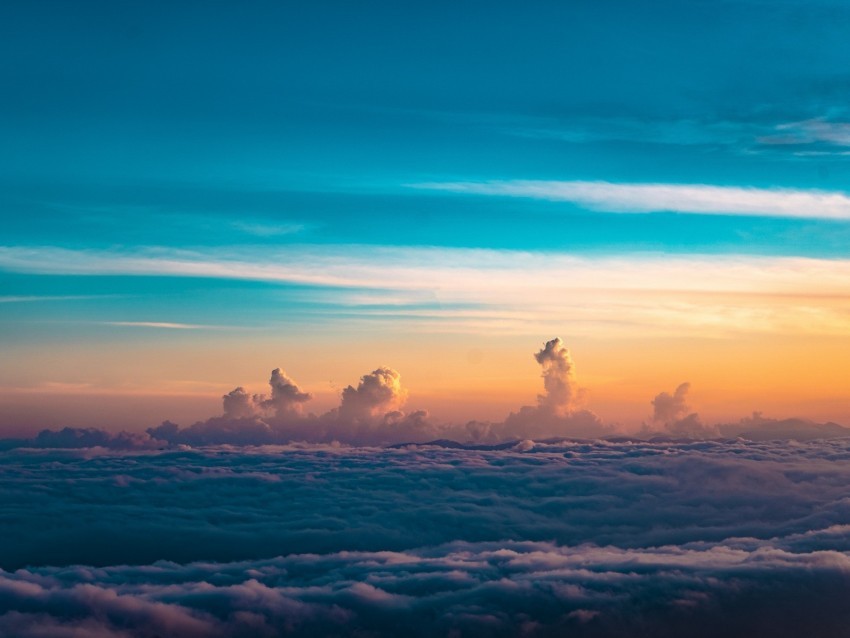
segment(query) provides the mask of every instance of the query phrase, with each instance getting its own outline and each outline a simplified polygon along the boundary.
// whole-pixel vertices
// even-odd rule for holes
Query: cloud
[[[342,391],[342,400],[339,410],[340,419],[355,421],[369,420],[399,409],[406,399],[407,392],[401,387],[401,375],[396,371],[387,367],[380,367],[371,373],[363,376],[356,389],[350,385]]]
[[[80,448],[95,448],[99,447],[116,450],[155,449],[165,447],[168,442],[151,437],[145,433],[138,433],[120,432],[114,433],[95,428],[73,428],[67,427],[57,431],[43,430],[34,439],[16,440],[11,440],[15,443],[14,447],[55,448],[75,449]],[[2,440],[0,440],[0,449],[2,449]]]
[[[576,144],[586,143],[618,141],[684,146],[725,147],[735,149],[745,145],[752,137],[754,132],[761,131],[765,127],[749,122],[680,118],[676,119],[666,118],[655,119],[620,116],[597,116],[571,117],[562,121],[541,119],[517,122],[515,126],[505,129],[509,134],[535,139],[552,139]]]
[[[342,392],[340,406],[320,415],[304,412],[304,405],[313,397],[310,393],[301,391],[295,382],[280,368],[273,370],[269,382],[272,395],[251,394],[240,386],[223,396],[223,414],[182,429],[171,422],[147,430],[148,435],[157,441],[164,440],[173,445],[256,445],[283,444],[293,441],[325,442],[338,441],[352,444],[373,445],[396,443],[403,441],[423,441],[434,437],[440,431],[437,425],[431,422],[426,411],[420,409],[406,415],[401,409],[407,397],[407,390],[402,387],[400,373],[388,367],[381,367],[361,377],[357,387],[347,386]]]
[[[755,626],[777,637],[806,635],[839,636],[850,615],[829,588],[843,589],[849,585],[847,556],[791,553],[770,547],[711,544],[691,551],[677,548],[627,549],[594,546],[566,547],[550,543],[454,543],[399,552],[350,552],[322,555],[299,555],[233,563],[166,564],[144,568],[117,567],[91,572],[45,568],[17,574],[0,573],[0,587],[7,605],[28,610],[0,615],[0,630],[17,637],[78,635],[97,636],[276,636],[355,635],[396,636],[401,625],[410,636],[449,635],[622,636],[639,626],[649,635],[734,636],[749,636]]]
[[[248,234],[260,237],[275,237],[299,233],[308,228],[306,224],[293,222],[276,224],[272,223],[235,221],[230,224],[234,228]]]
[[[280,419],[293,419],[301,416],[303,409],[303,404],[311,400],[312,394],[301,391],[293,380],[280,368],[276,368],[271,373],[269,384],[271,391],[270,397],[260,394],[252,395],[240,386],[223,396],[223,418],[236,420],[258,418],[268,415]]]
[[[398,371],[384,365],[362,376],[356,387],[350,384],[342,391],[339,406],[323,414],[305,413],[304,406],[311,398],[310,393],[302,391],[290,377],[279,368],[272,371],[270,379],[271,396],[250,393],[241,386],[223,395],[223,414],[182,428],[170,422],[148,429],[146,444],[153,447],[165,444],[198,446],[215,445],[268,445],[302,441],[315,443],[336,441],[356,445],[387,445],[443,439],[490,444],[530,438],[565,437],[597,438],[613,432],[596,414],[580,408],[583,392],[578,386],[570,353],[559,337],[549,341],[534,356],[541,366],[544,390],[536,406],[524,406],[501,422],[441,423],[433,421],[426,410],[418,409],[406,414],[402,409],[408,396]]]
[[[266,246],[250,250],[209,248],[202,253],[163,248],[129,251],[79,251],[48,247],[36,248],[0,247],[0,268],[13,271],[86,275],[109,274],[214,277],[295,283],[310,287],[310,299],[341,309],[347,320],[374,327],[385,325],[426,332],[527,334],[531,337],[561,330],[563,316],[570,316],[571,333],[582,336],[695,335],[720,338],[750,333],[845,336],[850,304],[850,260],[731,256],[670,256],[590,257],[564,254],[469,249],[344,246],[292,247],[283,252]],[[380,292],[405,302],[377,308],[362,297],[367,290],[370,296]]]
[[[257,412],[257,406],[253,397],[240,386],[223,396],[223,405],[224,417],[230,419],[240,419],[249,418],[255,416]]]
[[[498,440],[517,438],[539,438],[563,436],[570,437],[596,438],[613,433],[613,428],[604,425],[599,417],[587,410],[578,410],[579,406],[584,397],[584,391],[579,388],[575,374],[575,367],[569,351],[559,337],[545,343],[543,348],[534,355],[535,359],[541,366],[544,385],[544,394],[538,396],[538,406],[522,406],[519,411],[509,415],[504,423],[491,425],[488,429],[488,438]]]
[[[702,184],[626,183],[572,181],[506,180],[483,182],[440,182],[413,184],[415,188],[481,195],[518,197],[570,202],[592,210],[621,213],[673,212],[695,214],[737,215],[842,220],[850,219],[850,195],[837,191],[831,191],[721,186]]]
[[[436,422],[423,408],[407,413],[402,410],[408,396],[399,372],[384,365],[361,377],[357,386],[348,385],[341,393],[339,406],[319,415],[304,410],[313,395],[302,390],[280,367],[272,370],[269,381],[271,395],[252,394],[240,385],[222,397],[222,414],[183,428],[169,420],[142,433],[112,433],[92,428],[66,428],[57,432],[45,430],[32,439],[0,439],[0,450],[25,447],[56,448],[159,449],[168,446],[198,446],[223,445],[246,446],[278,445],[299,442],[379,446],[437,441],[486,445],[514,444],[555,438],[600,439],[629,434],[613,424],[606,424],[596,413],[582,407],[587,395],[577,382],[573,358],[561,339],[557,337],[546,342],[533,356],[540,365],[544,392],[537,396],[537,405],[524,405],[500,422],[472,421],[465,423]],[[831,438],[850,435],[850,430],[834,423],[820,424],[798,419],[774,420],[762,418],[760,414],[735,424],[705,425],[696,412],[691,413],[686,399],[691,385],[683,382],[673,393],[661,392],[651,401],[653,408],[651,423],[631,435],[644,438],[663,436],[696,439],[739,437],[755,440],[774,438],[798,439]]]
[[[117,298],[121,295],[0,295],[0,304],[5,303],[28,303],[41,302],[64,301],[89,300],[93,300],[113,298]]]
[[[273,410],[276,417],[284,418],[299,415],[302,411],[302,404],[313,398],[311,394],[300,391],[297,386],[279,367],[272,371],[269,383],[271,387],[271,398],[259,402],[263,408]]]
[[[197,324],[193,324],[169,322],[124,321],[110,321],[108,322],[100,322],[104,325],[128,327],[156,328],[161,329],[191,330],[200,329],[217,329],[221,326],[214,326]]]
[[[833,422],[823,423],[817,423],[810,420],[797,418],[777,419],[764,417],[761,412],[754,412],[751,417],[744,418],[734,424],[721,424],[717,426],[719,431],[727,436],[736,436],[756,441],[773,440],[808,440],[850,437],[850,429]]]
[[[841,147],[850,146],[850,123],[830,121],[823,118],[813,118],[806,120],[781,124],[775,128],[776,133],[772,135],[767,135],[759,138],[759,143],[767,145],[782,146],[812,145],[819,143]]]
[[[466,424],[436,423],[424,409],[406,413],[401,409],[409,396],[398,371],[384,366],[362,376],[357,386],[348,385],[342,392],[340,406],[320,415],[304,414],[303,406],[312,396],[298,389],[297,385],[279,369],[273,370],[270,382],[273,396],[251,395],[240,386],[223,397],[224,414],[182,429],[174,429],[171,424],[148,430],[149,436],[176,444],[200,445],[223,444],[248,445],[283,444],[293,441],[326,442],[336,441],[357,445],[385,445],[411,442],[419,443],[437,439],[454,439],[462,442],[497,443],[516,439],[567,436],[595,438],[613,432],[593,412],[578,409],[584,392],[578,387],[570,354],[560,338],[554,338],[534,355],[543,370],[544,394],[538,396],[538,406],[525,406],[498,423],[473,422]]]
[[[686,415],[690,409],[686,402],[686,397],[690,387],[690,383],[686,382],[679,385],[676,389],[673,395],[666,392],[659,393],[651,402],[654,410],[653,415],[653,422],[664,424],[669,424]]]
[[[556,338],[545,343],[544,347],[535,354],[535,360],[542,366],[545,394],[538,396],[538,402],[541,408],[562,416],[572,412],[576,404],[580,390],[575,379],[574,364],[569,351],[563,344],[560,338]]]
[[[23,450],[2,452],[0,496],[8,513],[0,522],[0,634],[24,637],[85,635],[102,637],[397,635],[399,626],[412,635],[506,635],[608,637],[627,635],[637,626],[649,636],[746,636],[768,631],[771,636],[843,636],[850,618],[842,592],[850,588],[850,541],[847,534],[850,440],[795,443],[727,441],[677,442],[560,442],[497,448],[419,446],[391,449],[296,444],[252,449],[214,448],[89,454],[82,450]]]
[[[677,437],[699,439],[713,438],[720,436],[720,432],[716,426],[704,424],[697,413],[690,411],[690,407],[687,403],[687,396],[690,390],[690,383],[686,382],[679,385],[672,395],[667,392],[660,392],[651,402],[653,408],[652,425],[644,425],[640,435],[650,437],[661,435],[671,435]],[[660,433],[655,431],[655,427],[660,427],[664,430]]]

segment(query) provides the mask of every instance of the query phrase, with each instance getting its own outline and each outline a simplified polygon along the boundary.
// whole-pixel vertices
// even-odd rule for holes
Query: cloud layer
[[[674,443],[616,442],[521,445],[504,449],[449,448],[434,446],[388,449],[298,445],[240,450],[227,448],[119,454],[99,450],[2,452],[0,494],[9,515],[0,520],[0,634],[20,636],[163,636],[396,635],[401,627],[413,635],[620,636],[639,628],[649,636],[744,636],[766,631],[774,636],[842,636],[849,618],[843,594],[850,585],[850,535],[847,527],[850,442],[822,441],[796,444],[730,442]]]
[[[363,326],[383,325],[432,332],[540,335],[563,329],[566,316],[572,334],[607,336],[618,335],[727,337],[748,333],[845,336],[850,309],[850,262],[846,259],[817,259],[723,255],[595,257],[558,253],[451,248],[348,246],[317,247],[293,246],[283,251],[266,248],[207,248],[200,252],[153,247],[123,251],[74,250],[54,247],[27,248],[0,246],[0,269],[16,272],[47,274],[195,277],[292,283],[310,288],[309,299]],[[190,323],[168,322],[168,312],[152,321],[123,321],[125,330],[175,327],[222,330],[225,325],[205,325],[207,313]]]

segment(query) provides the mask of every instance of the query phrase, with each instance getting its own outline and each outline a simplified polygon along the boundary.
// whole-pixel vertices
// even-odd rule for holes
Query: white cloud
[[[832,122],[819,118],[782,124],[776,127],[777,134],[760,138],[760,143],[771,145],[793,145],[823,143],[838,146],[850,146],[850,123],[844,122]]]
[[[295,283],[311,287],[308,300],[344,308],[345,320],[377,325],[390,321],[395,328],[411,327],[419,331],[463,333],[472,332],[527,334],[568,331],[570,335],[671,334],[722,337],[743,332],[846,335],[850,311],[850,260],[782,257],[632,255],[613,257],[586,257],[557,253],[447,248],[316,245],[193,252],[154,247],[126,252],[63,249],[55,247],[0,247],[0,269],[33,273],[187,276]],[[372,305],[382,292],[391,296],[394,308],[376,308]],[[166,322],[147,322],[164,329]]]
[[[237,221],[232,223],[233,228],[248,234],[260,237],[273,237],[294,234],[301,232],[307,228],[306,224],[298,223],[284,223],[274,224],[257,222]]]
[[[137,327],[148,328],[167,329],[188,330],[214,328],[215,326],[169,322],[132,321],[112,321],[108,322],[101,322],[105,325],[128,327]]]
[[[570,202],[592,210],[622,213],[674,212],[694,214],[731,215],[846,220],[850,219],[850,195],[842,192],[832,191],[740,187],[697,184],[635,183],[615,183],[600,181],[566,181],[506,180],[482,182],[435,182],[411,184],[414,188],[491,196],[505,196]]]
[[[97,299],[118,298],[114,295],[2,295],[0,298],[0,303],[28,303],[39,302],[62,301],[89,300]]]

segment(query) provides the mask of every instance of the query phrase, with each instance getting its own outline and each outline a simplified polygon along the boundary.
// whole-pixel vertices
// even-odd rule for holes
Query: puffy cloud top
[[[271,387],[271,398],[261,402],[261,407],[273,410],[276,416],[283,417],[300,414],[302,410],[302,404],[312,399],[311,393],[301,392],[295,383],[279,367],[272,371],[269,383]]]
[[[666,392],[659,393],[651,402],[654,410],[653,415],[653,422],[664,424],[669,424],[674,422],[687,414],[690,409],[686,402],[686,398],[690,388],[690,382],[684,382],[678,386],[673,394]]]
[[[562,340],[557,337],[545,343],[544,347],[534,355],[537,362],[542,366],[545,394],[538,396],[539,405],[560,415],[568,414],[575,408],[579,394],[579,389],[575,377],[574,364],[569,351],[563,344]]]
[[[357,388],[350,385],[343,390],[339,414],[343,420],[363,421],[383,416],[389,412],[396,411],[402,406],[406,399],[407,393],[401,385],[401,375],[396,371],[387,367],[380,367],[369,374],[362,376]]]
[[[256,414],[256,404],[253,398],[241,385],[222,397],[223,403],[224,417],[231,419],[237,419],[248,418]]]
[[[183,428],[169,421],[147,430],[145,434],[114,433],[99,430],[67,428],[57,432],[45,431],[31,439],[0,439],[0,450],[24,447],[65,448],[157,449],[168,446],[249,445],[285,444],[294,441],[313,442],[335,442],[367,446],[425,442],[441,439],[489,445],[529,439],[571,438],[596,439],[626,434],[613,425],[604,423],[594,412],[581,408],[584,392],[577,382],[574,362],[562,339],[555,337],[533,355],[540,365],[545,393],[538,395],[536,405],[524,405],[500,422],[472,421],[464,424],[436,422],[425,410],[401,411],[407,397],[399,372],[384,365],[362,376],[356,387],[349,385],[342,391],[340,405],[322,414],[305,413],[304,406],[312,397],[280,368],[272,370],[269,381],[271,395],[252,394],[240,386],[223,396],[223,414]],[[820,424],[798,419],[772,420],[759,416],[736,423],[705,425],[687,403],[690,383],[681,383],[672,394],[664,391],[654,396],[652,422],[634,435],[645,438],[668,437],[699,439],[740,436],[750,439],[786,438],[802,440],[848,436],[850,430],[834,423]]]

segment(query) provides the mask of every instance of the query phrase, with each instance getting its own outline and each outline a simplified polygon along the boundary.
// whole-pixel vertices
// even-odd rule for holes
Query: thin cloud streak
[[[148,275],[216,278],[288,283],[309,287],[312,301],[346,309],[339,313],[368,322],[391,322],[396,329],[406,324],[430,332],[506,331],[532,333],[563,329],[566,316],[571,334],[611,334],[613,322],[630,335],[649,332],[720,337],[747,332],[846,335],[850,317],[850,261],[784,257],[684,256],[581,257],[565,254],[470,249],[330,246],[294,246],[283,250],[251,248],[197,252],[152,248],[129,252],[72,250],[54,247],[28,248],[0,247],[0,268],[19,272],[141,276]],[[114,322],[120,325],[172,328],[201,325],[166,322]],[[394,302],[389,308],[372,307],[381,293],[390,295]]]
[[[837,146],[850,146],[850,122],[831,122],[821,118],[816,118],[803,121],[783,124],[776,127],[777,135],[763,137],[759,141],[764,144],[785,145],[792,145],[811,144],[821,142]]]
[[[162,329],[189,330],[210,329],[221,329],[221,326],[167,322],[131,321],[107,321],[100,324],[105,325],[124,327],[136,327]]]
[[[481,182],[428,182],[408,185],[414,188],[476,195],[516,197],[570,202],[595,211],[626,213],[675,212],[689,214],[754,216],[838,220],[850,220],[850,195],[843,192],[778,188],[729,187],[704,184],[616,183],[601,181],[567,181],[508,180]]]
[[[126,252],[68,249],[50,246],[24,248],[11,246],[0,247],[0,269],[35,274],[116,275],[140,276],[150,275],[213,278],[276,282],[331,287],[402,291],[497,291],[501,294],[532,288],[546,292],[561,287],[573,290],[599,290],[722,293],[745,293],[777,295],[798,294],[806,296],[845,295],[850,279],[850,259],[703,255],[667,257],[649,254],[623,257],[585,257],[561,253],[455,248],[342,245],[292,246],[284,250],[252,248],[196,252],[156,247]]]
[[[91,300],[100,299],[115,299],[123,296],[115,295],[4,295],[0,297],[0,303],[36,303],[41,302],[64,301]]]

